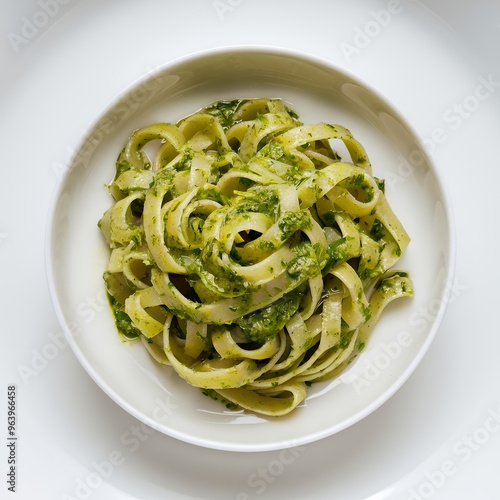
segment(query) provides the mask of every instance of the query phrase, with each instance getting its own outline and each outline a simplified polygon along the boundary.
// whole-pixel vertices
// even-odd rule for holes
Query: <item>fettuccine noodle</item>
[[[115,201],[98,223],[112,251],[104,277],[119,332],[129,339],[140,338],[152,357],[162,365],[169,365],[186,381],[232,409],[241,408],[273,417],[288,414],[305,399],[308,385],[337,376],[363,348],[385,305],[394,299],[412,294],[412,282],[405,272],[390,271],[411,241],[385,198],[383,182],[373,176],[366,151],[344,126],[322,123],[305,126],[281,99],[219,101],[175,123],[156,123],[134,132],[117,159],[115,178],[108,187]],[[336,141],[344,144],[350,158],[343,160],[332,145]]]

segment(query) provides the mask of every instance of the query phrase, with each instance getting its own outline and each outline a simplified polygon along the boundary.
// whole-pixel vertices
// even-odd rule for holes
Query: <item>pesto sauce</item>
[[[385,194],[385,181],[384,179],[380,179],[376,177],[374,177],[374,179],[377,185],[381,192]]]
[[[234,115],[239,107],[246,100],[236,99],[237,100],[227,101],[222,100],[211,104],[203,109],[203,113],[204,112],[213,116],[218,119],[224,130],[226,130],[231,127],[234,123]]]
[[[308,241],[303,241],[293,247],[292,248],[296,256],[287,263],[286,268],[286,272],[289,277],[290,278],[297,281],[297,285],[301,283],[312,276],[319,274],[320,268],[313,245]]]
[[[183,152],[183,156],[179,160],[174,166],[175,171],[179,172],[182,171],[188,170],[191,168],[192,160],[194,156],[194,151],[190,148],[186,147]]]
[[[212,389],[202,389],[201,391],[203,395],[204,395],[219,403],[223,404],[227,409],[232,410],[236,410],[238,407],[238,405],[234,403],[223,397],[214,390]]]
[[[347,330],[347,331],[343,328],[342,328],[340,340],[338,347],[343,350],[344,350],[348,347],[350,343],[355,330]]]
[[[327,253],[326,262],[322,270],[322,274],[325,275],[334,267],[346,260],[351,257],[350,256],[345,247],[346,237],[342,237],[330,243],[327,249]]]
[[[413,295],[413,290],[412,285],[404,280],[409,278],[408,272],[398,271],[380,280],[376,283],[375,288],[376,290],[380,290],[384,293],[386,293],[397,286],[401,287],[402,293],[409,295]]]
[[[302,229],[311,229],[312,225],[310,216],[310,212],[307,210],[303,210],[299,211],[294,211],[286,212],[281,218],[278,222],[278,227],[282,234],[280,240],[285,241],[295,232]]]
[[[277,209],[280,203],[279,197],[275,190],[270,186],[264,186],[256,185],[241,193],[234,201],[235,206],[233,209],[235,214],[245,214],[249,212],[256,213],[260,213],[268,216],[274,218],[277,212]]]
[[[116,177],[114,178],[117,178],[123,173],[129,170],[132,168],[128,161],[124,160],[121,160],[116,162]]]
[[[138,338],[141,336],[141,332],[134,326],[129,316],[124,312],[123,305],[118,302],[112,295],[108,293],[108,300],[114,316],[117,329],[120,335],[122,335],[125,339],[129,340],[133,340]]]
[[[300,290],[293,290],[274,302],[268,306],[241,318],[235,321],[241,328],[246,339],[251,342],[263,343],[275,337],[278,333],[298,310],[303,294]]]
[[[381,239],[385,236],[384,229],[384,224],[377,218],[375,218],[369,232],[370,237],[376,241],[378,241]]]

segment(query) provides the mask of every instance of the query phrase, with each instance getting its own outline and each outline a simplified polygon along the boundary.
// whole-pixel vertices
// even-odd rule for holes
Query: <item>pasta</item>
[[[190,384],[232,409],[240,408],[270,416],[282,416],[294,410],[305,398],[308,385],[337,376],[362,350],[385,305],[397,298],[412,295],[414,285],[406,272],[391,271],[411,240],[385,198],[383,182],[372,175],[370,162],[362,145],[343,126],[320,123],[306,126],[282,99],[259,98],[216,102],[176,123],[157,123],[135,131],[117,158],[115,177],[108,187],[115,201],[98,222],[112,253],[103,276],[119,332],[127,339],[139,338],[155,361],[171,367]],[[342,160],[334,141],[346,149]]]

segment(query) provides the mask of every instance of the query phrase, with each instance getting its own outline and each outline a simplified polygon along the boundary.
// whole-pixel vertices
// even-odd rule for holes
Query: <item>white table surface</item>
[[[0,156],[1,378],[0,430],[1,498],[122,500],[191,499],[338,499],[343,500],[500,499],[500,350],[497,204],[500,170],[498,151],[500,124],[500,4],[494,0],[402,0],[360,1],[296,0],[86,0],[4,0],[0,8]],[[367,418],[337,435],[309,445],[285,451],[246,454],[207,450],[178,441],[146,428],[108,398],[86,374],[64,339],[52,308],[45,272],[45,231],[51,195],[79,139],[109,102],[134,80],[162,64],[196,51],[222,45],[269,45],[301,50],[330,60],[369,81],[395,104],[425,141],[446,184],[455,215],[457,246],[456,271],[447,312],[434,343],[413,375],[391,399]],[[16,493],[8,492],[7,394],[9,385],[16,385]]]

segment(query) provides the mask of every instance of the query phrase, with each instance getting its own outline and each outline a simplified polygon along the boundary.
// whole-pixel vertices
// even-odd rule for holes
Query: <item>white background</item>
[[[86,0],[3,0],[0,9],[0,245],[1,307],[0,498],[141,500],[172,499],[402,499],[500,499],[500,381],[498,308],[499,290],[497,203],[500,166],[497,152],[500,128],[500,5],[497,1],[335,0]],[[457,263],[447,313],[433,345],[414,374],[398,393],[369,417],[337,435],[310,445],[285,451],[245,454],[213,451],[182,443],[146,428],[110,400],[87,375],[64,340],[50,303],[45,270],[45,230],[51,196],[79,139],[113,98],[143,74],[176,58],[207,48],[242,44],[275,46],[301,50],[330,60],[367,80],[398,107],[424,140],[444,180],[454,209],[457,241]],[[17,386],[16,494],[7,490],[7,385]]]

